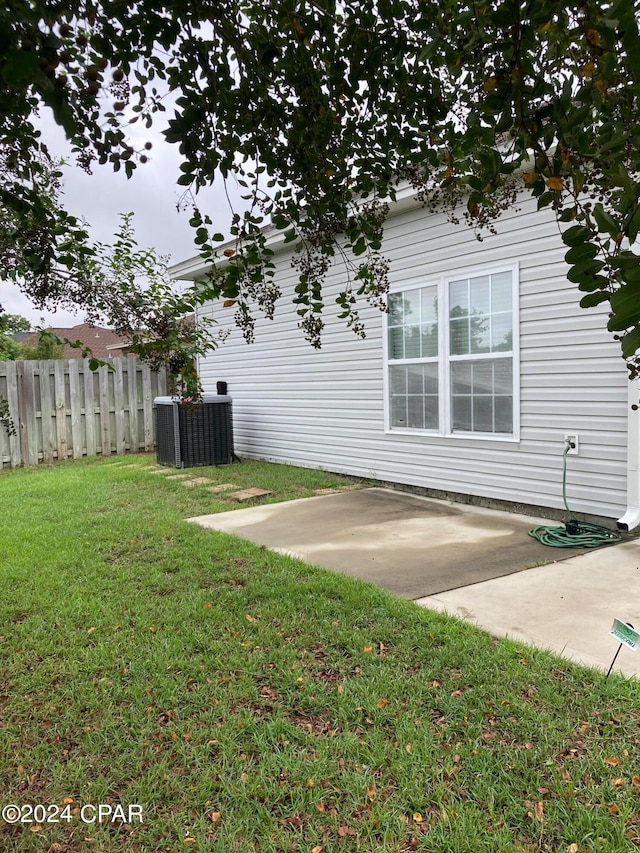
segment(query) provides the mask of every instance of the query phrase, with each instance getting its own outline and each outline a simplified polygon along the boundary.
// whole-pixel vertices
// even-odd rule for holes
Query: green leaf
[[[640,232],[640,205],[637,205],[634,212],[629,219],[626,225],[626,232],[629,242],[634,244]]]
[[[589,293],[583,297],[580,302],[580,306],[583,308],[589,308],[594,307],[609,299],[609,295],[607,292],[597,291],[598,292]]]
[[[621,340],[622,355],[627,359],[637,353],[640,348],[640,326],[636,325],[635,328],[626,333]]]
[[[12,85],[23,86],[33,83],[38,73],[38,52],[34,50],[29,50],[25,51],[19,51],[6,58],[2,72],[2,77],[6,84]]]
[[[601,203],[597,203],[593,209],[593,213],[599,228],[600,232],[608,233],[611,237],[616,238],[620,230],[619,224],[613,218],[604,208]]]
[[[565,255],[565,261],[570,265],[582,263],[594,259],[597,255],[599,250],[597,245],[590,243],[581,243],[583,244],[576,245],[569,249]]]
[[[365,236],[361,236],[355,243],[352,248],[353,254],[357,256],[362,255],[366,250],[366,241],[364,237]]]
[[[613,315],[609,320],[608,325],[609,331],[621,331],[640,323],[640,287],[633,284],[623,284],[620,288],[611,295],[610,300]]]
[[[567,272],[567,279],[572,282],[577,283],[581,289],[596,289],[591,286],[587,287],[583,287],[583,283],[589,283],[597,280],[603,283],[603,287],[608,285],[608,278],[599,274],[606,265],[601,261],[593,259],[589,259],[571,266]]]
[[[562,239],[565,244],[569,246],[575,246],[583,244],[592,236],[591,230],[587,227],[583,225],[575,225],[562,232]]]
[[[537,209],[539,210],[545,207],[550,205],[555,199],[555,194],[552,192],[544,192],[538,197]]]
[[[589,272],[587,273],[583,273],[579,279],[567,278],[578,283],[579,290],[586,292],[592,292],[598,290],[610,290],[610,280],[605,276],[597,275]]]

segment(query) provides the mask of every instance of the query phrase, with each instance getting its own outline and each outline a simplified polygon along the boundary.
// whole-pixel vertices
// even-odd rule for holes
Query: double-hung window
[[[517,367],[517,267],[466,275],[453,275],[434,282],[409,285],[388,295],[387,356],[388,424],[391,431],[425,431],[437,434],[505,438],[517,437],[518,420]]]

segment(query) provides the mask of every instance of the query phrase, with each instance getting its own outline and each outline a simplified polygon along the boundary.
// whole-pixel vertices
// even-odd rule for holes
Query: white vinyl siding
[[[479,242],[465,225],[454,226],[441,214],[430,214],[418,206],[403,209],[388,220],[382,252],[390,261],[391,292],[464,279],[483,272],[518,268],[519,298],[512,317],[520,339],[514,342],[514,410],[521,423],[513,425],[513,437],[456,432],[442,435],[430,425],[451,417],[449,388],[443,392],[436,382],[451,381],[453,397],[464,398],[463,383],[468,381],[470,398],[492,397],[494,412],[506,387],[495,352],[461,353],[451,358],[452,376],[435,375],[433,365],[444,361],[429,355],[429,317],[419,316],[420,374],[403,357],[394,364],[398,371],[390,376],[386,356],[391,346],[386,316],[369,306],[362,309],[367,335],[362,341],[346,328],[333,301],[343,284],[344,272],[337,261],[327,278],[322,349],[314,350],[303,339],[291,301],[296,277],[290,268],[291,248],[276,250],[275,261],[283,294],[273,320],[259,319],[253,344],[247,345],[233,323],[234,308],[207,306],[222,328],[232,327],[230,338],[199,363],[205,391],[215,392],[216,380],[226,380],[233,403],[236,452],[241,456],[262,458],[465,495],[562,509],[562,456],[565,432],[580,434],[580,455],[568,458],[567,493],[571,509],[617,518],[625,511],[626,496],[627,375],[617,344],[606,330],[607,308],[580,310],[578,289],[566,279],[565,251],[554,219],[528,202],[503,215],[497,224],[498,233]],[[391,418],[402,414],[416,429],[390,429]],[[460,372],[476,358],[481,375],[465,379]],[[406,343],[403,334],[402,347],[416,347],[411,335]],[[488,361],[493,365],[491,378],[481,365]],[[395,415],[391,413],[391,392],[397,397]]]

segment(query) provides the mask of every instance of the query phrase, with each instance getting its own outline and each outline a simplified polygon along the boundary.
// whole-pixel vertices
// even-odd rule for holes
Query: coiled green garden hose
[[[568,505],[566,493],[567,455],[572,446],[568,441],[563,454],[563,497],[564,505],[569,517],[563,526],[539,526],[529,530],[529,535],[535,538],[545,545],[560,548],[593,548],[622,541],[622,537],[617,532],[606,527],[577,520]]]

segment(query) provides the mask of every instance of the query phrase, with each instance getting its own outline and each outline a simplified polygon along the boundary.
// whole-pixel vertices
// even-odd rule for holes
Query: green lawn
[[[639,683],[577,667],[543,652],[495,639],[464,623],[396,599],[378,589],[185,522],[188,516],[237,508],[228,498],[151,473],[154,457],[132,457],[125,460],[73,462],[0,474],[3,522],[0,534],[0,782],[3,804],[16,804],[37,822],[0,825],[0,850],[51,853],[199,850],[221,852],[426,851],[430,853],[631,851],[640,848],[640,696]],[[316,489],[347,485],[347,477],[245,460],[241,465],[188,472],[222,483],[273,489],[272,501],[308,496]],[[98,804],[123,808],[102,824],[93,821]]]

